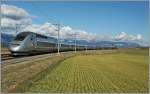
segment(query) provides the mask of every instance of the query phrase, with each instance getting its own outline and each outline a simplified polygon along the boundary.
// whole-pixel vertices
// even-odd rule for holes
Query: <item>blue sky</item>
[[[14,1],[16,2],[12,2],[8,1],[10,2],[3,2],[6,4],[13,5],[24,9],[31,14],[31,15],[36,16],[33,20],[34,25],[35,24],[42,24],[46,22],[54,23],[59,22],[65,25],[71,26],[72,28],[79,29],[98,34],[102,34],[115,35],[121,32],[125,32],[129,34],[141,34],[145,40],[148,40],[148,2],[144,1],[134,2],[113,2],[99,2],[57,2],[43,1],[36,2],[38,1],[30,2],[26,2],[24,1],[20,2]]]

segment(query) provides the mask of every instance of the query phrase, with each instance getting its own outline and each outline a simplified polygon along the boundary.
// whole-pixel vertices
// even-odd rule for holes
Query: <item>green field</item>
[[[27,82],[21,87],[20,88],[21,91],[26,92],[63,92],[67,93],[76,92],[83,92],[87,93],[92,92],[96,93],[106,92],[104,93],[112,92],[110,93],[116,92],[120,93],[124,92],[128,92],[133,93],[141,92],[147,93],[148,91],[148,50],[142,49],[129,49],[125,50],[121,50],[116,53],[103,54],[95,55],[80,55],[73,57],[67,59],[62,62],[56,67],[51,70],[48,70],[46,75],[37,80],[32,79],[33,80],[32,84],[28,84]],[[38,76],[34,78],[36,79],[39,77]]]

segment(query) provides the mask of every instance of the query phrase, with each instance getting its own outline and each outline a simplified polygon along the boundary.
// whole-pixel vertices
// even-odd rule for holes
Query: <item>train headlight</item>
[[[19,49],[19,47],[13,47],[12,50],[14,51],[18,51]]]

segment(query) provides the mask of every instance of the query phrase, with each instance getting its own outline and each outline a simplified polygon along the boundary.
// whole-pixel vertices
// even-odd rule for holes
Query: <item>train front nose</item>
[[[9,48],[10,51],[12,52],[16,52],[20,51],[20,43],[15,42],[11,42],[13,43],[10,43]]]
[[[16,52],[20,51],[20,46],[19,45],[17,46],[13,44],[12,43],[9,47],[9,50],[12,52]]]
[[[13,56],[24,55],[26,55],[26,52],[24,44],[20,41],[21,42],[16,41],[12,41],[14,42],[10,43],[9,48],[10,51]]]
[[[9,47],[9,49],[12,55],[15,56],[21,55],[25,55],[25,53],[21,44],[11,43]]]

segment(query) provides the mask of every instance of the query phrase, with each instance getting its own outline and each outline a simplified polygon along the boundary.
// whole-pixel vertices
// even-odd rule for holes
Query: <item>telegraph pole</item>
[[[76,33],[74,34],[75,36],[75,42],[74,47],[75,45],[74,49],[76,54]]]
[[[60,54],[60,24],[52,24],[58,27],[57,28],[56,30],[57,32],[57,53]]]
[[[87,45],[85,45],[85,50],[87,53]]]
[[[58,54],[61,54],[59,53],[60,51],[60,24],[58,24]]]
[[[16,23],[15,26],[16,24],[15,28],[16,26],[16,36],[18,32],[18,26],[20,25]]]

